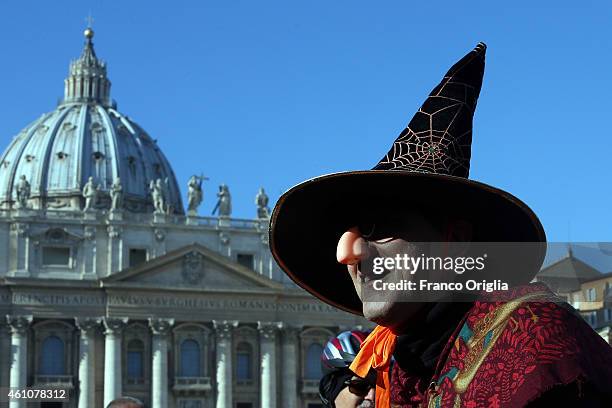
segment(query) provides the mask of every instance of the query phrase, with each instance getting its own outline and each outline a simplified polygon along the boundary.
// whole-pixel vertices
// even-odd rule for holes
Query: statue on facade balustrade
[[[115,210],[119,210],[122,206],[123,196],[123,188],[121,182],[120,177],[116,177],[116,178],[110,189],[111,203],[111,211]]]
[[[166,214],[166,188],[168,184],[168,179],[166,178],[164,183],[160,177],[158,179],[150,181],[149,190],[150,190],[153,203],[154,207],[154,213],[159,214]]]
[[[257,206],[257,217],[261,219],[270,217],[270,209],[268,205],[269,203],[269,198],[265,191],[263,187],[261,187],[258,193],[255,198],[255,202]]]
[[[83,209],[85,212],[94,208],[97,203],[100,189],[100,185],[95,186],[92,175],[90,176],[87,182],[84,186],[82,191],[82,195],[85,199],[85,205]]]
[[[31,188],[30,184],[27,180],[25,175],[20,175],[20,179],[15,188],[18,208],[24,209],[28,207],[28,201],[31,192]]]
[[[208,180],[208,178],[202,175],[200,176],[192,175],[188,183],[188,215],[197,215],[197,209],[203,201],[203,192],[202,183],[204,180]]]
[[[217,210],[220,217],[231,217],[231,197],[228,186],[222,183],[219,187],[219,191],[217,194],[218,200],[215,207],[212,212],[213,216]]]

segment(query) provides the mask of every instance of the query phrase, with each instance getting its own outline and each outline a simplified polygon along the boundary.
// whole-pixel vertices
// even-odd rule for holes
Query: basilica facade
[[[268,246],[268,199],[262,189],[257,196],[257,216],[252,219],[233,219],[229,186],[219,187],[217,217],[200,217],[196,211],[202,200],[202,177],[195,176],[185,183],[186,211],[181,190],[171,166],[153,137],[118,109],[111,96],[106,64],[95,55],[92,29],[87,28],[82,55],[71,63],[64,87],[64,99],[55,110],[41,116],[17,134],[0,158],[0,387],[67,390],[64,401],[40,401],[32,405],[23,400],[11,400],[10,407],[102,407],[120,395],[135,396],[153,408],[318,408],[318,384],[322,346],[337,331],[366,324],[364,320],[319,302],[289,281],[272,259]]]

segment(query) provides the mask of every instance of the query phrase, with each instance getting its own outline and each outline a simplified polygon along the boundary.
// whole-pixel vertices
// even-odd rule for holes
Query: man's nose
[[[347,265],[352,265],[358,263],[367,256],[367,243],[362,237],[357,227],[353,227],[342,234],[337,245],[337,262]]]

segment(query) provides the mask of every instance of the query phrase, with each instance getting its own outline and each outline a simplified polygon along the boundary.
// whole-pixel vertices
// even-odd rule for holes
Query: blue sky
[[[612,241],[612,197],[611,132],[606,122],[612,115],[612,6],[610,2],[528,1],[505,2],[479,1],[305,1],[199,1],[187,2],[133,1],[27,1],[0,2],[0,90],[0,149],[5,149],[13,135],[42,113],[53,109],[62,92],[69,61],[81,53],[86,15],[92,11],[97,55],[108,62],[113,96],[121,110],[154,136],[173,165],[182,188],[192,173],[209,175],[201,214],[211,213],[218,183],[227,183],[232,191],[235,217],[255,216],[254,195],[262,184],[274,200],[286,189],[307,178],[336,171],[370,168],[379,160],[447,69],[481,40],[488,44],[485,78],[475,118],[471,178],[503,188],[527,202],[540,217],[551,241]]]

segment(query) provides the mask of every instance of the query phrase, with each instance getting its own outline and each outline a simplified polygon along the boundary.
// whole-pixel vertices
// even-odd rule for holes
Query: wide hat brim
[[[424,208],[444,214],[454,214],[474,225],[476,239],[480,242],[524,242],[545,243],[546,238],[544,230],[537,216],[527,205],[510,193],[480,182],[454,176],[406,171],[367,170],[337,173],[321,176],[296,185],[281,196],[276,205],[272,214],[269,234],[271,251],[278,264],[296,284],[323,301],[338,308],[362,316],[362,303],[356,293],[346,267],[335,259],[338,240],[345,231],[355,225],[357,215],[374,211],[397,210],[394,203],[401,203],[402,210],[420,210]],[[545,244],[525,261],[522,268],[508,278],[511,284],[527,284],[540,269],[545,253]]]

